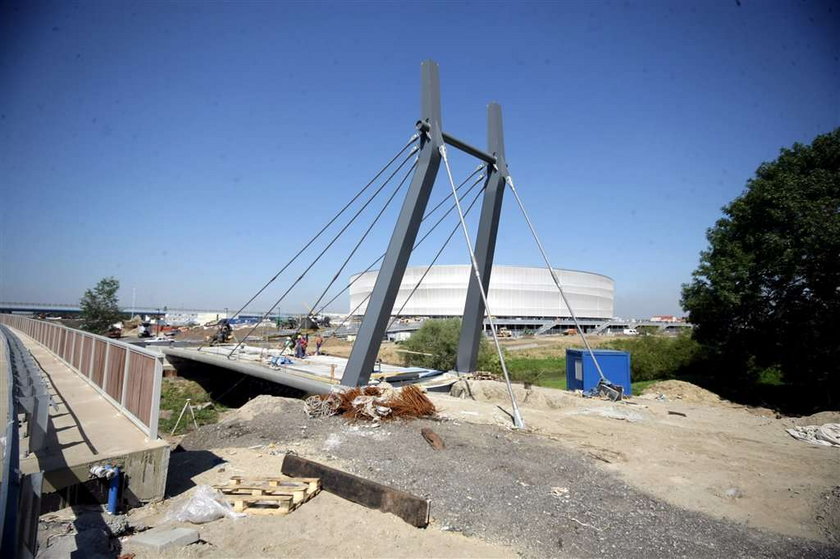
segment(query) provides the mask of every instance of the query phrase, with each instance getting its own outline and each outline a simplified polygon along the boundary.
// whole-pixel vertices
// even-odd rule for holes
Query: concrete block
[[[199,541],[199,534],[197,530],[186,528],[174,528],[172,529],[153,529],[132,537],[128,540],[131,544],[145,547],[153,551],[158,552],[174,547],[182,547]]]

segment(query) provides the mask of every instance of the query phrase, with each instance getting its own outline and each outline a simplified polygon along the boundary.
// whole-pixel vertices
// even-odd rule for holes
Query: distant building
[[[685,322],[685,318],[676,317],[672,315],[659,315],[653,316],[650,319],[651,322],[674,323],[678,323]]]

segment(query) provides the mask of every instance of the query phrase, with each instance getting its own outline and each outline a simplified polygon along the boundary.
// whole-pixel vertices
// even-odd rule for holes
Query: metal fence
[[[159,409],[163,364],[163,357],[155,352],[97,335],[41,320],[35,320],[16,315],[0,314],[0,323],[5,324],[33,338],[78,374],[152,439],[158,438]]]
[[[49,395],[40,374],[40,369],[16,337],[4,326],[0,326],[0,340],[6,356],[1,366],[5,369],[7,377],[8,401],[8,420],[5,437],[0,500],[0,557],[34,557],[37,550],[37,534],[43,476],[41,471],[23,475],[20,466],[20,439],[18,415],[21,410],[25,413],[27,434],[30,452],[42,449],[45,444]]]

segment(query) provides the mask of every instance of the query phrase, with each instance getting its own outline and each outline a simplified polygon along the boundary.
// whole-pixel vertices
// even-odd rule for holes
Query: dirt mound
[[[571,406],[578,401],[578,397],[564,391],[540,387],[532,387],[526,390],[523,386],[514,384],[513,390],[517,403],[521,406],[536,409],[557,409]],[[478,401],[502,404],[509,404],[510,398],[506,385],[502,382],[486,380],[460,380],[451,387],[450,395],[457,398],[472,399]]]
[[[649,386],[642,392],[641,397],[646,398],[655,398],[662,395],[671,400],[681,400],[688,403],[713,404],[719,404],[727,402],[714,393],[688,382],[676,380],[669,380],[655,383]]]
[[[823,411],[811,415],[794,418],[791,418],[791,423],[796,426],[821,425],[828,423],[840,423],[840,411]]]
[[[253,419],[258,415],[270,413],[279,413],[291,408],[293,408],[303,411],[303,403],[300,399],[280,397],[267,395],[261,395],[254,398],[241,407],[226,414],[224,421],[248,421]]]

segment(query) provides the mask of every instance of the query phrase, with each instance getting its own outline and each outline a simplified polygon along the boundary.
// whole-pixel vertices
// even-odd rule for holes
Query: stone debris
[[[187,528],[172,528],[170,529],[152,529],[130,538],[125,542],[135,546],[140,546],[158,553],[174,547],[181,547],[195,543],[199,540],[199,531]]]

